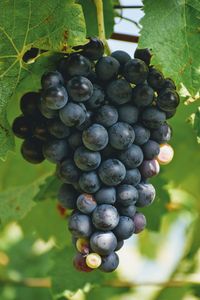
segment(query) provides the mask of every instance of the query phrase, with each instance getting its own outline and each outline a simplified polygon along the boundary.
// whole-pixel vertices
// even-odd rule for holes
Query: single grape
[[[63,123],[68,126],[71,127],[75,126],[80,125],[84,122],[86,118],[86,114],[83,108],[78,104],[70,102],[59,111],[60,118]]]
[[[160,170],[160,167],[158,161],[155,159],[151,159],[153,160],[144,160],[140,167],[140,172],[142,176],[142,177],[147,178],[149,178],[158,174]]]
[[[58,193],[58,200],[61,205],[65,208],[70,209],[74,209],[76,208],[76,204],[77,192],[73,187],[74,186],[64,183],[60,186]]]
[[[45,159],[42,152],[42,145],[43,145],[42,141],[39,140],[35,138],[29,138],[23,141],[21,148],[21,153],[24,159],[28,161],[29,163],[36,164],[41,163]]]
[[[102,264],[101,262],[100,270],[104,272],[113,272],[116,268],[117,270],[117,268],[119,264],[119,259],[118,255],[114,252],[107,256],[104,256],[102,259]]]
[[[124,185],[120,185],[117,189],[117,204],[124,206],[128,206],[132,204],[135,204],[138,199],[138,192],[136,188],[131,185],[123,184]]]
[[[159,90],[162,86],[164,83],[164,78],[162,73],[156,69],[152,67],[149,70],[148,78],[147,79],[148,83],[155,91],[159,91]]]
[[[66,58],[63,58],[60,62],[59,66],[59,70],[63,76],[65,78],[69,78],[75,76],[86,76],[90,73],[91,69],[91,65],[89,60],[85,57],[77,53],[73,53]]]
[[[38,107],[42,115],[47,119],[53,119],[58,117],[58,112],[60,111],[56,110],[53,110],[47,107],[44,101],[41,101],[41,98],[38,104]]]
[[[77,76],[68,81],[67,86],[67,90],[72,100],[76,102],[82,102],[86,101],[92,96],[93,90],[93,86],[91,82],[85,77],[81,76]]]
[[[149,206],[154,200],[156,194],[155,189],[152,184],[145,183],[141,183],[139,184],[138,184],[136,188],[137,188],[139,196],[139,198],[136,204],[136,206],[141,207]]]
[[[130,60],[125,64],[123,72],[125,79],[131,83],[138,84],[142,83],[147,79],[148,73],[148,68],[144,62],[141,60],[136,58]]]
[[[120,106],[118,110],[119,116],[119,121],[124,122],[125,122],[131,125],[137,122],[138,120],[139,113],[138,108],[130,104],[126,104],[121,106]]]
[[[141,85],[137,85],[133,90],[133,100],[134,104],[138,107],[145,107],[151,105],[154,99],[154,92],[152,88],[146,84],[139,84]]]
[[[76,247],[78,251],[82,254],[86,255],[89,254],[90,248],[90,244],[88,239],[84,238],[78,238],[76,241]]]
[[[87,148],[90,150],[94,151],[98,151],[103,149],[108,143],[108,134],[106,129],[101,125],[97,124],[94,124],[87,129],[83,131],[82,139],[85,146]]]
[[[74,154],[74,159],[76,166],[80,169],[84,171],[89,171],[94,170],[99,167],[101,160],[101,156],[99,152],[96,152],[89,150],[86,148],[82,146],[78,148],[77,148]]]
[[[92,221],[94,226],[98,229],[104,231],[109,231],[114,229],[117,225],[119,221],[119,216],[117,210],[114,206],[107,204],[101,204],[103,205],[98,205],[93,212],[92,217]]]
[[[130,217],[128,218],[133,218],[134,214],[135,216],[136,210],[136,206],[133,204],[132,204],[128,206],[122,206],[118,207],[118,211],[120,215]]]
[[[93,92],[90,98],[88,99],[86,104],[89,109],[94,110],[100,107],[104,104],[105,100],[105,94],[103,88],[96,84],[94,84],[93,87]]]
[[[87,266],[93,269],[97,269],[101,264],[102,260],[100,255],[96,253],[91,253],[89,254],[88,254],[86,258],[86,262]]]
[[[37,116],[39,114],[38,105],[41,96],[40,93],[36,92],[28,92],[21,97],[20,102],[20,108],[22,112],[25,116]]]
[[[130,218],[126,216],[120,216],[118,226],[114,228],[113,232],[119,241],[120,240],[124,240],[130,238],[134,232],[135,229],[133,220]]]
[[[146,63],[146,65],[149,65],[151,60],[152,55],[150,49],[146,48],[142,49],[137,48],[135,51],[134,56],[135,58],[140,59]]]
[[[117,242],[117,248],[116,246],[115,251],[119,251],[123,246],[124,245],[124,241],[122,240],[121,240]]]
[[[135,134],[133,129],[129,124],[122,122],[118,122],[111,127],[108,132],[109,134],[109,141],[112,147],[119,150],[123,150],[128,148],[133,142],[135,137]]]
[[[31,124],[30,119],[25,116],[22,115],[22,116],[17,117],[13,122],[12,126],[12,130],[15,136],[17,136],[19,138],[24,139],[28,138],[32,136],[32,128]]]
[[[163,124],[158,128],[151,131],[151,139],[152,139],[158,143],[160,144],[163,143],[168,142],[171,138],[172,134],[172,130],[170,126],[166,123]]]
[[[131,56],[127,53],[126,52],[121,50],[119,50],[112,52],[111,55],[113,57],[120,63],[120,68],[122,71],[124,66],[130,59],[131,61]]]
[[[126,170],[126,175],[123,181],[124,184],[133,185],[131,186],[136,186],[141,180],[141,176],[140,171],[136,168],[132,169]]]
[[[174,111],[179,104],[180,103],[180,99],[178,94],[177,92],[173,90],[168,88],[160,94],[157,100],[157,104],[158,106],[161,110],[169,112]]]
[[[101,184],[99,179],[97,175],[94,171],[89,171],[91,172],[86,172],[81,174],[79,181],[80,188],[85,192],[88,193],[93,193],[97,192],[100,188]]]
[[[50,87],[43,91],[42,94],[42,100],[40,101],[44,102],[45,106],[50,109],[53,110],[58,110],[64,107],[68,101],[68,95],[66,89],[62,86],[50,86]]]
[[[148,140],[145,144],[142,145],[142,150],[144,155],[144,159],[148,160],[152,160],[153,159],[159,154],[160,150],[160,145],[156,142],[152,140]]]
[[[80,146],[82,145],[82,136],[81,132],[77,131],[73,131],[75,132],[72,132],[68,138],[68,142],[70,147],[74,150],[75,150]]]
[[[60,121],[60,119],[52,119],[54,120],[49,120],[48,125],[47,127],[50,134],[59,139],[62,139],[68,137],[70,134],[70,128],[66,126],[63,122]]]
[[[46,72],[42,75],[41,79],[41,83],[42,89],[47,89],[52,86],[57,86],[62,85],[64,84],[64,80],[61,74],[57,71],[49,71],[51,72]]]
[[[147,127],[151,129],[156,129],[163,125],[166,119],[166,117],[165,113],[161,111],[156,108],[152,107],[148,107],[150,108],[145,109],[143,113],[142,114],[142,118],[143,124]]]
[[[103,42],[99,39],[95,37],[91,37],[89,43],[88,43],[82,47],[83,51],[81,53],[85,56],[91,60],[95,60],[94,61],[99,59],[103,56],[104,52],[104,46]]]
[[[117,122],[118,118],[118,113],[117,109],[113,106],[107,105],[103,105],[98,111],[95,117],[95,121],[100,124],[104,126],[105,127],[109,127],[113,125]]]
[[[119,158],[123,164],[124,164],[126,168],[131,169],[135,168],[141,165],[141,164],[143,160],[143,153],[140,147],[136,145],[133,144],[127,149],[120,154]]]
[[[143,126],[139,124],[134,124],[133,127],[135,134],[135,138],[134,142],[135,144],[140,146],[141,145],[142,145],[148,141],[150,137],[150,130]]]
[[[70,216],[68,223],[68,228],[72,235],[78,238],[86,237],[86,238],[90,236],[92,233],[92,225],[91,218],[88,216],[87,215],[76,212]]]
[[[144,230],[144,229],[146,226],[146,220],[145,216],[141,213],[140,212],[136,212],[132,219],[133,219],[134,225],[135,225],[135,229],[134,233],[137,234]]]
[[[79,170],[74,163],[73,160],[69,159],[66,159],[57,165],[58,169],[58,175],[61,180],[66,183],[73,184],[73,183],[78,181],[80,176],[80,172]]]
[[[43,154],[46,159],[53,163],[57,163],[64,159],[68,155],[69,149],[67,142],[64,140],[55,139],[51,139],[44,143],[43,148]]]
[[[89,272],[93,271],[93,269],[87,266],[86,261],[86,259],[84,255],[80,253],[77,253],[73,260],[73,264],[77,271],[84,272]]]
[[[93,233],[91,237],[90,238],[90,244],[91,248],[94,252],[99,254],[100,255],[104,255],[102,256],[108,255],[114,251],[116,249],[117,245],[117,240],[113,232],[109,231],[105,232],[98,231],[94,233]]]
[[[108,159],[101,164],[99,168],[99,176],[102,182],[107,185],[110,186],[115,186],[122,182],[125,177],[126,173],[126,171],[125,167],[119,160],[115,159]]]
[[[103,187],[95,194],[95,198],[98,204],[114,204],[116,201],[116,189],[113,187]]]
[[[117,105],[121,105],[130,101],[132,97],[132,89],[130,84],[124,79],[117,79],[113,81],[107,86],[107,87],[106,91],[109,98],[113,103]]]
[[[156,159],[158,160],[158,161],[161,165],[165,165],[171,162],[173,158],[174,154],[174,151],[172,147],[168,144],[161,144],[160,147],[160,151]]]
[[[119,71],[120,64],[119,63],[115,58],[110,56],[105,56],[107,57],[101,57],[96,64],[95,69],[97,75],[99,79],[103,81],[107,81],[111,80],[117,76]]]
[[[93,196],[89,194],[81,194],[77,199],[77,207],[79,210],[80,211],[85,214],[89,214],[93,212],[97,205],[97,204]]]

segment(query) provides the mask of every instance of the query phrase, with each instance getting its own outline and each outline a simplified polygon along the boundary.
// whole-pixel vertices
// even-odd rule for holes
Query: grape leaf
[[[78,0],[76,1],[82,5],[85,18],[86,22],[87,31],[87,35],[88,37],[93,36],[98,36],[98,27],[96,9],[95,5],[93,0]],[[111,34],[113,33],[114,21],[114,15],[113,4],[111,0],[103,0],[104,16],[104,20],[105,28],[106,38],[110,38]]]
[[[197,135],[197,142],[200,143],[200,107],[198,107],[196,113],[194,113],[190,116],[189,121],[191,124]]]
[[[60,187],[61,183],[58,178],[54,175],[51,175],[46,178],[45,182],[42,183],[40,187],[40,189],[36,196],[34,197],[34,201],[43,201],[47,199],[57,199],[57,195],[59,187]]]
[[[32,47],[53,51],[69,51],[71,47],[79,44],[83,44],[86,42],[85,38],[86,32],[84,19],[80,5],[76,4],[71,0],[61,0],[57,1],[49,0],[48,1],[30,0],[25,2],[21,0],[16,2],[9,0],[2,0],[0,3],[0,9],[3,13],[0,22],[0,38],[1,42],[0,47],[0,131],[0,157],[5,158],[7,151],[13,149],[14,145],[13,136],[8,123],[7,116],[7,110],[9,102],[19,83],[25,77],[29,77],[33,67],[33,65],[26,64],[23,60],[23,55]]]
[[[40,186],[45,179],[46,177],[45,175],[37,180],[27,185],[14,187],[11,187],[0,193],[0,224],[3,225],[10,221],[14,220],[18,220],[22,218],[32,209],[35,204],[36,203],[32,200],[35,196],[39,192]]]
[[[66,219],[60,216],[56,206],[58,202],[51,200],[45,200],[47,201],[38,202],[36,206],[34,206],[30,213],[24,218],[20,221],[20,225],[25,235],[27,236],[35,234],[40,238],[46,241],[53,237],[56,243],[59,247],[63,247],[71,243],[71,238],[70,234],[66,231],[67,225]]]
[[[184,1],[180,0],[164,1],[158,1],[144,0],[144,11],[145,15],[141,22],[142,27],[140,40],[139,41],[139,47],[143,48],[144,47],[151,48],[153,52],[153,56],[152,63],[162,68],[164,72],[165,76],[169,76],[173,78],[177,84],[183,83],[192,96],[194,97],[199,90],[199,75],[200,61],[199,52],[200,36],[199,32],[200,24],[200,2],[193,0]]]

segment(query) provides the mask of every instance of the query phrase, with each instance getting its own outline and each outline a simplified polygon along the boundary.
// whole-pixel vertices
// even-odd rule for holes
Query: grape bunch
[[[173,149],[168,143],[171,137],[172,131],[167,122],[175,113],[180,100],[174,83],[170,78],[164,78],[163,74],[150,64],[151,54],[148,49],[137,49],[133,59],[125,51],[115,51],[109,56],[104,56],[104,48],[102,42],[93,37],[88,44],[82,47],[77,47],[76,52],[62,57],[53,71],[45,72],[41,79],[41,89],[37,92],[28,92],[21,98],[20,105],[22,115],[16,118],[13,123],[13,132],[18,137],[24,139],[21,148],[22,157],[29,162],[36,164],[46,159],[56,165],[56,175],[62,182],[58,195],[58,199],[61,206],[72,211],[68,221],[68,228],[72,235],[72,241],[77,251],[74,261],[75,268],[80,271],[89,272],[98,268],[102,271],[109,272],[114,271],[120,262],[116,252],[123,246],[125,240],[141,232],[146,226],[146,218],[139,209],[148,206],[155,200],[155,189],[148,179],[158,174],[160,169],[160,165],[169,163],[173,157]]]

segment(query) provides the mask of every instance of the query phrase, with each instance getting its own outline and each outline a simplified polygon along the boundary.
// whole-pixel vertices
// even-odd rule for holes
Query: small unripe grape
[[[160,151],[157,157],[157,161],[162,165],[164,165],[169,164],[172,160],[174,155],[174,151],[172,147],[168,144],[163,144],[161,145],[160,146]]]
[[[77,253],[73,260],[73,264],[76,269],[77,270],[81,272],[91,272],[93,269],[89,267],[86,263],[86,259],[85,256],[80,253]]]
[[[78,238],[80,239],[77,239],[76,243],[76,247],[79,252],[83,254],[88,254],[89,252],[89,243],[88,239],[82,238]]]
[[[94,269],[98,268],[101,264],[102,260],[100,255],[96,253],[90,253],[86,258],[86,262],[87,266],[93,269]]]

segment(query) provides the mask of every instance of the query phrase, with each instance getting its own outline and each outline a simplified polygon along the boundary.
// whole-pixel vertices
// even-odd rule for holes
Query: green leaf
[[[40,187],[40,189],[36,196],[34,198],[35,201],[42,201],[52,199],[57,199],[57,195],[59,188],[61,184],[58,178],[54,175],[51,175],[46,178],[45,182],[42,183]]]
[[[196,113],[192,114],[189,119],[189,121],[191,124],[193,128],[196,132],[197,136],[197,142],[200,143],[200,107],[198,107]]]
[[[162,68],[165,75],[172,77],[179,86],[182,82],[193,97],[194,97],[199,90],[200,59],[198,51],[198,46],[200,43],[200,36],[199,32],[200,28],[200,2],[194,0],[182,1],[184,0],[158,1],[144,0],[144,11],[145,15],[141,22],[142,27],[140,40],[139,43],[139,47],[143,48],[144,47],[151,48],[153,52],[153,56],[152,63]]]
[[[54,295],[61,294],[65,291],[75,292],[79,289],[83,289],[86,284],[101,284],[104,278],[104,274],[96,270],[92,272],[88,273],[78,273],[73,266],[73,259],[75,252],[72,247],[68,247],[56,252],[53,260],[54,262],[54,266],[49,275],[51,276],[52,280],[52,291]]]
[[[32,87],[30,75],[32,71],[33,65],[29,65],[23,62],[23,54],[32,47],[53,51],[70,51],[70,47],[87,42],[85,39],[86,32],[84,19],[80,5],[76,4],[71,0],[66,1],[62,0],[56,1],[50,0],[42,2],[38,0],[32,1],[21,1],[14,2],[10,0],[2,0],[0,3],[0,11],[3,11],[2,17],[0,21],[0,38],[1,42],[0,47],[0,131],[0,157],[4,159],[8,150],[13,150],[14,146],[13,136],[7,120],[7,110],[11,97],[14,93],[20,81],[25,77],[29,79],[30,87]]]
[[[67,223],[65,218],[61,217],[57,209],[57,202],[52,200],[45,200],[47,201],[38,202],[36,206],[32,210],[24,219],[20,221],[20,225],[25,235],[27,236],[35,234],[40,238],[41,238],[47,242],[50,238],[54,238],[55,242],[60,247],[66,246],[67,242],[69,245],[71,242],[71,236],[67,229]]]
[[[87,30],[87,36],[89,37],[98,36],[98,30],[97,17],[96,8],[93,0],[78,0],[76,1],[82,5],[82,6],[86,22]],[[103,0],[104,16],[104,20],[105,28],[106,38],[110,38],[111,34],[113,33],[114,21],[114,15],[113,4],[111,0]]]
[[[20,220],[22,218],[32,209],[35,204],[35,202],[33,202],[33,198],[37,195],[40,189],[40,186],[45,179],[46,177],[44,176],[33,182],[27,185],[20,186],[16,187],[11,187],[4,191],[0,193],[0,224],[3,225],[10,221],[16,220]]]

